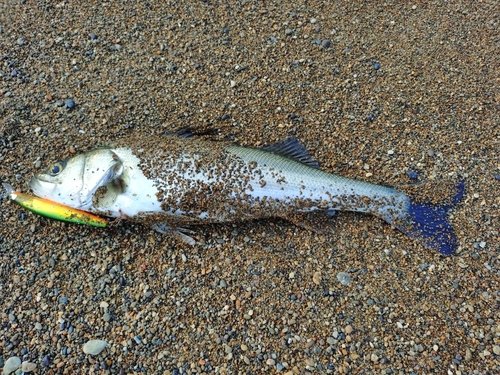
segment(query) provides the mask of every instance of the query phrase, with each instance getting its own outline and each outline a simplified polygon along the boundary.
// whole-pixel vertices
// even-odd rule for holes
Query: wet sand
[[[122,221],[106,229],[78,226],[38,217],[3,199],[0,203],[0,282],[1,310],[0,353],[4,363],[11,356],[36,364],[35,373],[166,374],[352,373],[367,374],[492,374],[500,372],[500,193],[500,147],[499,5],[493,1],[466,3],[417,2],[413,3],[302,2],[293,0],[282,5],[257,1],[223,2],[116,3],[110,2],[1,2],[0,6],[0,179],[27,193],[27,180],[51,163],[101,145],[153,135],[160,137],[189,126],[201,138],[258,147],[293,136],[299,138],[325,171],[384,185],[407,186],[418,182],[430,187],[465,179],[467,192],[450,217],[461,245],[456,255],[442,258],[375,217],[351,213],[336,214],[327,233],[314,233],[280,219],[198,227],[194,248],[142,225]],[[96,356],[84,354],[81,346],[90,339],[106,340],[110,346]],[[348,286],[338,281],[341,271],[350,275]]]

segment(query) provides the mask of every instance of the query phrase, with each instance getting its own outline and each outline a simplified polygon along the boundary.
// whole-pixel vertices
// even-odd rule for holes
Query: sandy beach
[[[297,136],[325,171],[378,184],[429,191],[440,199],[446,184],[465,180],[465,196],[451,212],[450,219],[461,246],[448,258],[426,248],[378,218],[356,213],[337,213],[326,232],[315,233],[279,218],[197,227],[194,247],[126,219],[104,229],[59,222],[32,214],[7,199],[0,200],[0,367],[17,370],[15,356],[36,374],[442,374],[500,374],[500,38],[500,5],[494,1],[462,2],[254,1],[72,2],[2,0],[0,4],[0,179],[27,193],[27,181],[50,164],[96,147],[149,136],[161,138],[187,127],[199,138],[256,147]],[[96,355],[84,354],[82,347],[88,340],[105,340],[109,346]]]

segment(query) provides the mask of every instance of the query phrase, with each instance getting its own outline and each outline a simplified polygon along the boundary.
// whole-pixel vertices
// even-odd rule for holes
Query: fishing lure
[[[100,217],[84,211],[80,210],[49,200],[36,197],[20,192],[14,191],[11,185],[4,183],[2,183],[7,193],[13,201],[22,207],[39,215],[53,219],[98,227],[104,227],[107,225],[107,221]]]

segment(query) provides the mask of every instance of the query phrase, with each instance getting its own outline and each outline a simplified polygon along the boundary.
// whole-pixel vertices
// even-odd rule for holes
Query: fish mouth
[[[35,176],[30,179],[28,185],[32,190],[35,195],[40,197],[43,198],[47,198],[51,196],[55,189],[56,185],[56,184],[52,182],[44,181],[45,180],[39,178],[39,176]]]

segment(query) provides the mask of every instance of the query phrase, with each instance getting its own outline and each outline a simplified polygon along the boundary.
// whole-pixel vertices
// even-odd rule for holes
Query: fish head
[[[71,207],[85,210],[91,208],[93,196],[97,189],[115,180],[118,180],[123,172],[123,165],[117,154],[108,148],[97,148],[65,160],[56,162],[51,165],[41,173],[36,175],[30,180],[29,185],[36,196],[54,201]]]

